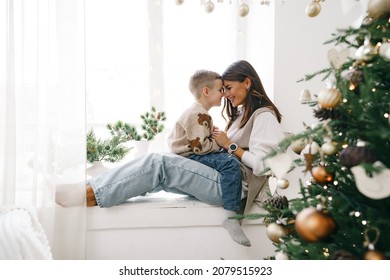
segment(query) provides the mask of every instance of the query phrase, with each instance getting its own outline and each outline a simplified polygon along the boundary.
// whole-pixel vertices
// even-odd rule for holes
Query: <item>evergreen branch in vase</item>
[[[87,162],[91,164],[96,161],[104,161],[112,163],[117,162],[123,159],[132,148],[124,146],[123,143],[126,142],[122,136],[116,135],[108,139],[103,139],[97,138],[93,128],[90,128],[88,132],[86,137],[87,143]]]

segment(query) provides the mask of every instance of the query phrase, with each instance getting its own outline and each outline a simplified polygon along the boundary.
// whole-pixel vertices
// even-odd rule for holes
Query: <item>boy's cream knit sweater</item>
[[[218,151],[221,149],[212,137],[213,123],[212,119],[207,110],[200,103],[195,103],[182,113],[182,114],[175,124],[168,138],[168,145],[171,152],[186,157],[192,154],[196,154],[200,155]]]

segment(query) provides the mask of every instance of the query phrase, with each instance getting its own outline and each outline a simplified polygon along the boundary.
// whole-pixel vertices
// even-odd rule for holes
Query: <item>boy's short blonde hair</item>
[[[202,91],[204,87],[207,87],[211,89],[214,87],[214,81],[218,79],[222,79],[221,75],[215,72],[207,70],[197,70],[191,77],[189,83],[189,89],[196,99],[199,99],[201,95]]]

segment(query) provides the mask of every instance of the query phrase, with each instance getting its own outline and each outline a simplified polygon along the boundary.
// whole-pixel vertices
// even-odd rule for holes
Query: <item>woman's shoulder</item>
[[[253,118],[258,117],[268,117],[272,115],[273,116],[276,118],[276,115],[273,109],[268,107],[262,107],[257,109],[256,109],[253,113],[251,117]]]

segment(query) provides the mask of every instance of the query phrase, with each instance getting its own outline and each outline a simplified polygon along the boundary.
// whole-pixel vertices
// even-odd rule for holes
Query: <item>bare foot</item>
[[[92,207],[97,205],[96,198],[93,190],[91,186],[89,185],[87,185],[86,194],[87,207]]]

